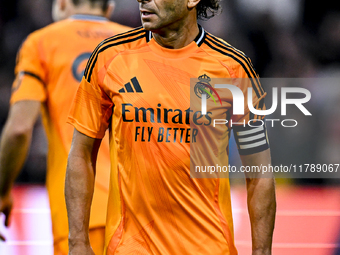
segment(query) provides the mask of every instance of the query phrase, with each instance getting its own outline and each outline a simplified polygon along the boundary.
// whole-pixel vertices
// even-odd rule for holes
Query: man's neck
[[[73,10],[73,14],[91,15],[99,16],[103,16],[105,15],[101,8],[94,8],[89,5],[85,4],[78,6]]]
[[[154,33],[153,32],[153,37],[160,46],[167,48],[173,49],[177,49],[182,48],[188,45],[195,39],[199,32],[197,21],[195,19],[195,21],[180,25],[178,29],[171,27],[171,26],[163,29]]]

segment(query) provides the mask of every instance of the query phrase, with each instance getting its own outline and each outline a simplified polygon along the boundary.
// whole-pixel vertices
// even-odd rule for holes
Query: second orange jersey
[[[34,100],[42,102],[43,120],[47,136],[48,144],[47,167],[47,187],[50,203],[54,240],[57,241],[68,236],[68,226],[64,192],[65,177],[68,153],[70,149],[74,127],[66,123],[72,102],[85,69],[86,63],[96,45],[105,38],[127,31],[127,27],[109,21],[102,17],[90,15],[74,15],[68,19],[52,24],[29,35],[23,44],[18,55],[16,70],[16,79],[13,84],[11,104],[25,100]],[[90,227],[104,226],[106,219],[106,209],[109,185],[108,181],[110,164],[108,139],[103,142],[97,166],[96,187],[92,207]]]

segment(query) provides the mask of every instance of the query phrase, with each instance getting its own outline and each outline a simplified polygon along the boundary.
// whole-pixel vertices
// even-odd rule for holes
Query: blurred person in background
[[[24,163],[30,146],[33,128],[38,117],[41,112],[48,140],[47,175],[46,184],[49,196],[54,240],[54,254],[66,255],[68,251],[68,225],[64,194],[65,173],[67,162],[67,156],[71,146],[73,127],[65,123],[73,99],[84,71],[86,63],[96,45],[107,37],[126,31],[128,27],[112,22],[107,19],[113,11],[114,3],[107,0],[54,0],[52,11],[53,19],[57,22],[30,34],[23,44],[18,54],[15,71],[16,77],[12,87],[9,115],[1,136],[0,145],[0,210],[5,216],[5,226],[9,225],[10,215],[13,204],[11,192],[12,186]],[[109,172],[110,164],[108,138],[103,143],[98,162],[94,196],[92,203],[90,225],[90,240],[96,254],[103,254],[108,188]],[[5,240],[4,236],[0,234],[0,239]]]

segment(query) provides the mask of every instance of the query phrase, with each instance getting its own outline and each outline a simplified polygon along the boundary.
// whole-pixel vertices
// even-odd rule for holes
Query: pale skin
[[[101,142],[97,140],[75,131],[68,164],[65,191],[69,220],[70,233],[69,237],[70,251],[69,255],[93,255],[88,239],[88,223],[91,200],[93,192],[93,178],[95,171],[94,167],[97,150],[97,145]],[[185,47],[192,42],[199,32],[197,24],[197,16],[196,7],[200,0],[137,0],[140,5],[141,17],[144,28],[153,32],[153,38],[163,47],[174,49]],[[266,178],[259,178],[255,175],[246,175],[247,184],[248,208],[251,223],[252,235],[252,255],[271,255],[272,238],[274,226],[276,205],[275,196],[275,187],[273,175]],[[268,150],[251,155],[241,157],[243,165],[254,165],[267,164],[271,163],[269,148]]]
[[[17,102],[10,106],[9,116],[3,129],[0,140],[0,212],[5,216],[4,224],[7,228],[10,223],[10,219],[13,202],[11,191],[15,180],[23,166],[28,153],[31,141],[33,129],[40,113],[41,101],[29,100]],[[106,16],[111,16],[114,6],[113,2],[109,4],[106,12],[104,13],[101,7],[97,5],[93,6],[86,2],[77,6],[73,5],[72,0],[55,0],[53,3],[53,17],[55,21],[62,20],[74,14],[82,14]],[[0,232],[0,240],[5,241],[6,239],[4,235]]]

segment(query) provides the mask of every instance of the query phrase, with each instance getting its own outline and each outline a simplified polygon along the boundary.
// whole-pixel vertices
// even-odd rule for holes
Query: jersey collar
[[[204,42],[204,37],[205,39],[206,34],[205,30],[198,24],[199,29],[199,33],[198,34],[194,40],[198,47]],[[150,42],[152,38],[152,32],[150,31],[146,31],[146,38],[147,42]]]
[[[85,14],[75,14],[70,17],[70,19],[77,20],[94,21],[104,22],[108,21],[108,19],[102,16],[91,15]]]
[[[198,46],[202,46],[201,45],[204,41],[206,34],[205,30],[198,24],[199,29],[199,33],[194,40]]]

